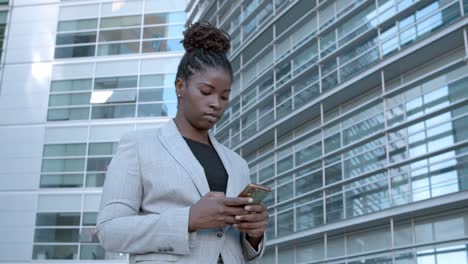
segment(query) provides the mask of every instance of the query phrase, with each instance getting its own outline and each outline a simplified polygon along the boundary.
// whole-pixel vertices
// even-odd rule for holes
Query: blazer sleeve
[[[241,233],[241,242],[243,250],[244,258],[249,261],[260,257],[263,255],[265,243],[265,234],[264,232],[263,238],[258,247],[258,250],[255,250],[246,239],[246,235],[245,233]],[[246,186],[249,182],[250,184],[250,177],[249,168],[247,162],[242,158],[241,157],[242,160],[244,171],[243,175],[246,175],[244,179],[245,183],[244,186]]]
[[[143,194],[141,174],[136,131],[122,137],[117,152],[109,165],[102,194],[100,210],[97,221],[97,235],[102,246],[109,251],[136,254],[143,254],[151,252],[157,252],[184,255],[190,254],[188,225],[189,213],[189,207],[169,209],[160,214],[139,215]]]

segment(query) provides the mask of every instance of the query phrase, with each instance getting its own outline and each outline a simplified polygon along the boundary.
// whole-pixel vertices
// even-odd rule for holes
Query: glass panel
[[[83,186],[83,174],[42,174],[40,180],[40,188],[78,188]]]
[[[80,234],[80,242],[83,243],[98,243],[99,241],[96,234],[96,229],[94,228],[82,228]]]
[[[77,108],[55,109],[49,109],[48,112],[47,120],[50,121],[56,121],[77,120],[85,120],[89,118],[89,107],[85,107],[87,108]]]
[[[58,246],[54,245],[34,245],[33,254],[33,259],[77,259],[77,255],[78,247],[77,245],[62,245]]]
[[[138,28],[129,28],[131,29],[126,29],[110,30],[100,31],[99,36],[99,42],[116,41],[122,41],[127,40],[140,39],[140,29]]]
[[[105,44],[99,44],[98,49],[97,56],[113,55],[128,54],[139,53],[140,49],[140,42],[131,42],[127,43],[123,43]]]
[[[177,104],[175,103],[160,103],[156,104],[139,104],[138,107],[138,116],[141,117],[162,116],[166,116],[175,117],[175,115],[177,111]]]
[[[165,40],[161,40],[143,41],[142,53],[154,52],[175,51],[183,51],[184,49],[181,43],[181,39],[169,39]]]
[[[113,142],[110,142],[106,143],[90,143],[89,146],[88,155],[112,155],[116,152],[118,143]]]
[[[135,15],[133,16],[112,17],[105,18],[101,18],[101,21],[100,28],[112,28],[117,27],[136,26],[141,25],[141,15]]]
[[[122,103],[129,103],[136,102],[136,94],[137,94],[136,90],[116,91],[112,91],[106,90],[108,91],[94,91],[91,96],[91,100],[90,100],[92,104],[101,104]]]
[[[349,254],[354,254],[371,251],[390,248],[391,243],[390,228],[381,228],[373,230],[368,230],[361,233],[351,234],[347,236],[347,249]]]
[[[82,20],[61,21],[58,24],[58,32],[69,31],[85,30],[90,29],[96,29],[97,27],[97,19],[86,19]]]
[[[297,151],[295,156],[296,160],[296,166],[298,166],[307,162],[309,162],[321,157],[322,151],[321,141],[317,143],[312,145],[298,151]]]
[[[175,38],[183,36],[182,32],[186,29],[183,25],[173,25],[171,26],[160,26],[144,28],[143,37],[144,39],[163,38],[168,38],[175,37]]]
[[[87,161],[87,170],[88,172],[93,171],[107,171],[107,168],[112,158],[110,157],[106,158],[88,158]]]
[[[177,101],[177,98],[176,93],[174,88],[158,88],[156,89],[141,89],[139,92],[139,99],[138,97],[139,102],[163,101]]]
[[[121,77],[116,77],[100,78],[96,78],[95,81],[95,89],[105,89],[126,88],[130,88],[137,87],[137,76],[123,76]]]
[[[124,118],[135,117],[135,105],[133,104],[131,105],[126,105],[104,106],[93,106],[92,109],[92,114],[91,119],[97,119],[118,118]]]
[[[83,171],[84,167],[84,159],[54,159],[48,160],[50,159],[45,159],[42,163],[42,167],[41,171],[44,172],[68,172],[79,171],[77,172]]]
[[[86,187],[102,187],[104,184],[105,177],[105,173],[87,173],[86,176]]]
[[[283,185],[277,188],[277,202],[279,203],[287,200],[293,197],[294,195],[294,189],[293,182],[290,182],[290,183]]]
[[[378,211],[388,208],[390,205],[388,193],[388,180],[385,173],[381,173],[376,175],[359,180],[346,185],[345,184],[346,194],[345,192],[346,200],[345,202],[346,206],[346,215],[348,218]]]
[[[262,182],[273,177],[274,176],[275,164],[272,164],[268,166],[259,170],[259,178],[260,182]]]
[[[44,149],[43,154],[44,157],[63,156],[84,156],[86,152],[86,145],[85,143],[79,144],[81,143],[76,143],[74,144],[50,144],[44,145]]]
[[[332,197],[328,197],[326,200],[326,215],[327,223],[335,222],[343,219],[344,218],[343,207],[343,198],[341,194],[339,194]]]
[[[342,170],[342,166],[341,162],[338,163],[334,165],[330,166],[329,166],[325,168],[325,184],[328,185],[337,182],[341,181],[343,176]]]
[[[323,224],[323,204],[322,200],[315,202],[300,206],[300,207],[296,208],[296,231],[306,230]]]
[[[277,173],[279,174],[288,170],[292,169],[293,167],[293,155],[291,155],[277,162]]]
[[[96,32],[84,32],[82,33],[75,33],[61,34],[57,34],[56,43],[56,45],[75,44],[96,42]]]
[[[88,45],[90,46],[85,46],[65,47],[57,47],[55,50],[55,57],[56,59],[63,58],[82,57],[86,57],[93,56],[95,55],[95,45]]]
[[[94,226],[96,225],[97,217],[97,213],[95,212],[87,212],[83,213],[83,221],[82,225],[85,226]]]
[[[90,93],[78,93],[74,94],[68,94],[50,95],[49,98],[49,106],[64,106],[85,105],[89,105],[90,101]]]
[[[107,259],[105,250],[99,245],[81,245],[80,248],[80,259],[83,260],[98,260]]]
[[[327,257],[330,258],[336,257],[340,257],[345,255],[345,241],[344,236],[339,236],[335,237],[332,237],[327,239]]]
[[[79,229],[36,229],[35,231],[35,235],[34,242],[78,242],[79,238]]]
[[[289,210],[289,211],[284,212],[277,215],[278,236],[283,236],[291,233],[294,232],[294,221],[290,221],[294,219],[293,210]]]
[[[299,177],[296,181],[296,196],[315,190],[322,187],[323,183],[322,182],[322,173],[323,172],[319,171],[300,178]]]
[[[184,12],[172,12],[168,13],[161,13],[149,14],[145,14],[144,20],[144,24],[146,25],[161,24],[184,23],[186,22],[186,13]]]
[[[345,160],[344,161],[344,178],[348,178],[356,176],[366,172],[378,169],[383,167],[386,163],[386,154],[384,144],[384,137],[364,144],[350,151],[345,153],[345,156],[350,156],[354,153],[361,153]],[[381,147],[376,147],[377,144]]]
[[[77,79],[75,80],[68,80],[52,81],[51,84],[51,92],[57,92],[72,91],[91,90],[92,88],[92,80],[90,79]]]
[[[80,224],[80,213],[78,212],[76,212],[71,213],[37,213],[36,218],[36,226],[79,226]]]
[[[152,75],[141,75],[140,78],[140,87],[152,87],[169,86],[173,89],[174,82],[176,78],[175,74],[156,74]],[[175,94],[175,90],[173,90],[174,92]]]

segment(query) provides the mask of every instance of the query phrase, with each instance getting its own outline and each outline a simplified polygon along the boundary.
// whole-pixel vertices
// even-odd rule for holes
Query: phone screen
[[[262,202],[265,198],[271,191],[270,187],[261,186],[253,184],[249,184],[241,193],[239,196],[244,197],[249,197],[253,198],[253,202],[254,204],[258,204]]]
[[[249,196],[254,200],[253,202],[254,204],[258,204],[262,202],[269,193],[270,192],[264,191],[266,190],[257,189],[253,189],[253,191],[251,195]]]

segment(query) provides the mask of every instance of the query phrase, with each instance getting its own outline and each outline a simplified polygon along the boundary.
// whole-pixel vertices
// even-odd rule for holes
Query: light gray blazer
[[[171,120],[160,128],[132,132],[122,137],[117,151],[108,168],[101,201],[101,207],[97,221],[97,233],[100,243],[107,251],[130,253],[130,263],[216,263],[220,253],[225,264],[240,263],[256,258],[262,252],[264,243],[262,241],[259,251],[255,251],[246,240],[244,234],[233,228],[200,230],[188,233],[189,208],[210,190],[202,167],[179,132],[173,120]],[[222,145],[209,132],[209,137],[229,176],[227,185],[226,196],[236,197],[250,181],[247,163],[239,155]]]

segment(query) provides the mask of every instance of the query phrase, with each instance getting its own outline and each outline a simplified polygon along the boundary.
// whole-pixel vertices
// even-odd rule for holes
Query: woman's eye
[[[230,97],[226,97],[224,96],[220,98],[223,100],[228,100],[229,98]]]
[[[201,90],[200,90],[203,95],[208,95],[211,93]]]

